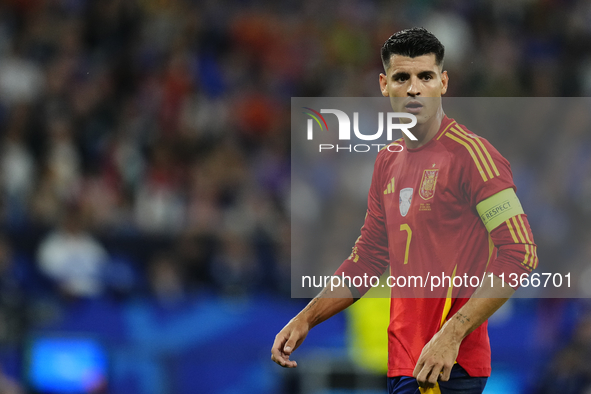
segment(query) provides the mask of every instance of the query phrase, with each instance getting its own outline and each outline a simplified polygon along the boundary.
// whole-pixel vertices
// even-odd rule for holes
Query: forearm
[[[345,309],[354,303],[355,300],[349,288],[345,287],[339,287],[332,290],[327,287],[322,290],[320,294],[310,301],[310,302],[299,314],[295,316],[293,320],[300,320],[306,322],[310,329],[324,321]]]
[[[503,282],[498,276],[493,275],[492,283],[486,280],[480,288],[479,287],[465,305],[455,314],[450,318],[442,328],[442,334],[449,335],[452,339],[460,342],[468,335],[477,328],[501,307],[513,294],[516,291],[506,284],[503,287]]]
[[[304,340],[311,328],[327,319],[351,305],[355,300],[350,290],[346,287],[342,287],[331,289],[327,287],[316,297],[297,315],[277,334],[271,352],[273,361],[286,368],[293,368],[297,367],[297,362],[290,360],[290,356],[294,350],[298,348]]]

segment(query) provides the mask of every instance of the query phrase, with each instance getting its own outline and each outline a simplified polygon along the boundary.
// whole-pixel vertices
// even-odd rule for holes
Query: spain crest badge
[[[419,194],[422,199],[427,200],[432,198],[434,194],[437,180],[438,174],[439,169],[426,169],[423,174],[419,190]]]

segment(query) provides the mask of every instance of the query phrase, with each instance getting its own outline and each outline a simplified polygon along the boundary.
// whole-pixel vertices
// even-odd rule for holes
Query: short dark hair
[[[402,30],[392,35],[383,45],[381,49],[381,56],[384,67],[387,70],[389,66],[391,56],[394,54],[411,57],[412,58],[424,55],[431,54],[435,54],[436,64],[442,68],[444,56],[444,47],[438,39],[430,32],[424,28],[420,27],[413,27],[413,28]]]

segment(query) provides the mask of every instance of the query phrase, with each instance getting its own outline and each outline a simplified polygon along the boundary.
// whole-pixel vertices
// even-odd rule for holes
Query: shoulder
[[[392,155],[392,153],[399,153],[403,150],[406,149],[404,139],[400,138],[382,147],[378,153],[376,160],[376,163],[384,162],[392,159],[396,155]]]
[[[447,129],[438,136],[439,141],[454,157],[457,160],[475,164],[479,167],[491,167],[491,169],[496,166],[495,162],[506,160],[489,141],[473,132],[463,125],[453,121]]]
[[[390,151],[392,152],[395,151],[397,146],[403,146],[405,145],[404,140],[403,138],[400,138],[394,141],[389,144],[385,145],[384,147],[380,149],[378,156],[378,158],[381,153],[382,155],[385,150],[387,152]]]

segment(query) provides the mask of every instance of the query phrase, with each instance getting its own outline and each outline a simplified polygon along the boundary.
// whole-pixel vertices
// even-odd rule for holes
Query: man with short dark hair
[[[351,255],[337,270],[336,275],[359,276],[381,276],[389,266],[392,273],[405,274],[435,267],[451,276],[467,273],[488,277],[470,298],[458,297],[458,291],[451,284],[446,298],[405,298],[392,295],[389,328],[388,390],[390,394],[431,393],[482,393],[490,372],[490,351],[486,321],[513,293],[518,286],[500,279],[530,273],[537,265],[536,247],[527,219],[516,195],[509,163],[490,143],[446,116],[441,105],[441,96],[446,93],[449,79],[443,68],[444,48],[436,37],[422,27],[397,32],[384,43],[381,53],[385,71],[379,78],[382,95],[389,98],[394,111],[414,114],[418,123],[412,130],[415,141],[405,135],[394,143],[403,146],[403,151],[395,153],[383,148],[377,156],[368,199],[368,209],[364,225]],[[310,328],[348,307],[367,292],[367,286],[334,288],[326,288],[278,333],[272,348],[272,360],[285,367],[296,367],[298,363],[288,358],[304,340]]]

